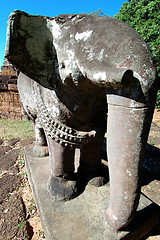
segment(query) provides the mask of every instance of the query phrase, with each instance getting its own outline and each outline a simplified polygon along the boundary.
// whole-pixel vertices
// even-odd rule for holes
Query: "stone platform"
[[[47,240],[115,240],[126,239],[130,240],[134,239],[139,240],[153,228],[158,223],[159,215],[159,206],[152,202],[142,194],[141,195],[140,202],[136,216],[133,222],[123,231],[115,232],[109,229],[105,221],[105,211],[109,203],[109,183],[102,187],[98,188],[92,186],[88,184],[85,191],[77,198],[66,202],[55,202],[54,200],[49,194],[47,190],[47,185],[50,174],[49,157],[41,158],[35,158],[33,154],[33,144],[25,148],[25,152],[26,168],[27,168],[29,181],[33,191],[34,196],[41,219],[45,235]],[[79,153],[77,149],[76,156],[76,162],[78,162]]]

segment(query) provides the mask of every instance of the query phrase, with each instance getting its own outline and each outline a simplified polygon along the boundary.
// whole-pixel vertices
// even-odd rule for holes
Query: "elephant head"
[[[83,78],[83,89],[86,90],[90,84],[101,91],[105,92],[108,106],[107,137],[107,155],[109,163],[110,185],[110,202],[106,214],[107,221],[110,226],[117,230],[122,228],[132,220],[138,204],[140,193],[140,189],[141,167],[148,135],[152,119],[156,96],[156,70],[153,59],[148,47],[141,37],[127,24],[114,18],[93,16],[84,14],[72,15],[62,15],[55,17],[32,16],[20,11],[14,11],[10,16],[8,21],[7,40],[5,52],[5,57],[23,73],[30,78],[37,82],[45,88],[58,91],[60,85],[69,86],[71,80],[76,85]]]

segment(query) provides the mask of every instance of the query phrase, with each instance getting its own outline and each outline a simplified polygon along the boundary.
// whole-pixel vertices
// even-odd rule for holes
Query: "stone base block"
[[[30,183],[41,219],[45,235],[47,240],[99,240],[97,239],[106,240],[115,240],[126,239],[130,240],[134,239],[139,240],[153,228],[158,223],[159,217],[159,206],[152,202],[143,195],[141,195],[140,202],[136,216],[132,222],[124,231],[114,232],[108,226],[105,221],[105,211],[109,203],[109,183],[102,187],[97,188],[93,186],[88,185],[83,193],[78,197],[72,200],[65,202],[56,202],[49,194],[47,190],[48,179],[50,175],[49,157],[41,158],[35,158],[33,154],[33,145],[25,147],[25,154],[26,166]],[[75,155],[78,162],[78,150]]]

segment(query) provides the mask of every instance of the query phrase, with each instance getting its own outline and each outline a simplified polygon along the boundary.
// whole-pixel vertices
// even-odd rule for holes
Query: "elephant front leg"
[[[67,200],[71,199],[75,197],[79,194],[79,190],[77,185],[76,176],[74,172],[74,158],[75,150],[73,147],[67,146],[63,146],[56,142],[49,136],[47,136],[47,140],[49,149],[49,153],[51,169],[51,175],[49,181],[49,191],[52,196],[57,200]]]
[[[143,157],[149,131],[150,127],[154,108],[152,106],[151,108],[142,106],[142,104],[118,95],[107,95],[108,107],[108,112],[107,135],[107,152],[109,165],[110,181],[110,199],[109,206],[107,210],[107,222],[113,229],[118,230],[129,224],[132,219],[133,218],[138,205],[140,195],[141,179],[141,170]]]
[[[99,135],[101,136],[96,137],[90,142],[86,144],[83,144],[80,149],[80,165],[78,170],[79,174],[80,179],[81,177],[81,182],[84,182],[84,184],[87,184],[88,182],[93,185],[97,187],[101,186],[108,182],[108,167],[103,164],[102,164],[101,160],[102,156],[102,151],[104,139],[104,134]]]

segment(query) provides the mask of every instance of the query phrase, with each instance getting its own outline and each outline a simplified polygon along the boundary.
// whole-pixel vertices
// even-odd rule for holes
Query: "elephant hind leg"
[[[37,119],[36,119],[34,123],[34,127],[35,137],[36,145],[45,146],[47,145],[47,143],[44,131],[41,125]]]
[[[84,181],[85,181],[87,185],[88,181],[91,184],[97,187],[101,186],[107,183],[109,179],[108,172],[108,167],[103,164],[102,164],[101,160],[102,156],[102,153],[104,138],[103,134],[94,139],[92,142],[82,145],[80,151],[80,165],[78,170],[80,178]]]
[[[51,169],[51,176],[49,180],[49,182],[48,189],[50,193],[55,199],[56,200],[60,201],[64,201],[72,199],[78,196],[81,192],[81,190],[75,173],[73,172],[75,171],[74,162],[75,149],[69,146],[63,146],[56,142],[49,136],[47,136],[47,140],[49,148],[49,153]]]
[[[48,150],[46,138],[44,131],[41,125],[38,121],[37,118],[34,123],[35,140],[35,145],[33,150],[36,157],[44,157],[48,155]]]

